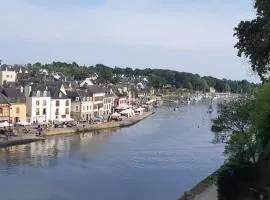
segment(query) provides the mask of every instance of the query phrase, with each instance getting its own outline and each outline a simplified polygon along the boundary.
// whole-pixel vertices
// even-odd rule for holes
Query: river
[[[172,108],[161,108],[153,115],[133,126],[127,128],[77,135],[55,137],[42,141],[29,144],[0,149],[0,177],[1,199],[12,200],[50,200],[54,199],[61,200],[105,200],[109,199],[118,200],[175,200],[184,192],[217,169],[223,162],[223,144],[212,144],[213,134],[210,130],[211,122],[210,115],[206,113],[207,105],[196,104],[183,107],[175,112]]]

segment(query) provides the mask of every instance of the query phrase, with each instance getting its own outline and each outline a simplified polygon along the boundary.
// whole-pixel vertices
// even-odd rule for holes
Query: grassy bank
[[[216,171],[200,182],[196,185],[190,190],[185,192],[178,200],[191,200],[196,196],[201,194],[202,193],[213,184],[216,182],[216,178],[217,176],[218,170]]]

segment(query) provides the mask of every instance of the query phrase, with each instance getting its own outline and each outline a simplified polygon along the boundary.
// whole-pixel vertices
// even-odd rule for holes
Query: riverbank
[[[135,117],[124,119],[126,120],[114,122],[109,122],[97,124],[85,124],[85,126],[80,126],[76,128],[53,128],[48,130],[44,133],[42,137],[39,137],[34,134],[31,134],[19,135],[15,137],[12,137],[7,140],[0,141],[0,148],[17,145],[25,144],[38,141],[44,140],[48,137],[50,137],[60,135],[66,135],[77,134],[87,132],[100,130],[114,128],[118,128],[127,127],[135,124],[139,122],[149,116],[153,114],[153,112],[146,112],[142,115],[134,116]]]
[[[184,193],[178,200],[217,200],[217,188],[215,184],[218,170],[200,182],[196,185],[190,190]]]

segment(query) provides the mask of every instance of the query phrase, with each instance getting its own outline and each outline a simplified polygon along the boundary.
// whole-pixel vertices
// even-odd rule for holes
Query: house
[[[94,117],[94,111],[93,98],[91,92],[90,94],[87,90],[83,90],[69,91],[68,89],[67,93],[67,97],[71,99],[71,117],[75,119],[76,120],[89,120]]]
[[[87,91],[91,94],[92,94],[93,99],[94,113],[94,117],[99,116],[104,114],[104,104],[105,90],[106,92],[105,88],[99,87],[101,86],[92,85],[87,87]]]
[[[7,120],[5,121],[10,121],[10,105],[7,98],[4,94],[0,93],[0,121]]]
[[[0,71],[0,85],[4,85],[6,83],[12,83],[16,82],[16,77],[17,75],[16,71],[6,70],[8,69]]]
[[[65,93],[59,88],[49,87],[48,90],[51,96],[50,107],[50,120],[55,121],[67,121],[71,120],[71,99],[67,97]]]
[[[216,92],[215,88],[211,87],[209,89],[210,93],[215,93]]]
[[[111,114],[112,110],[112,108],[114,105],[114,95],[112,91],[113,90],[107,89],[105,91],[104,101],[103,99],[104,116],[105,115]]]
[[[126,97],[117,97],[116,99],[115,97],[114,104],[115,108],[124,108],[128,106],[127,102],[128,102]]]
[[[3,94],[7,99],[10,106],[10,119],[11,123],[15,123],[19,121],[26,121],[26,100],[24,96],[21,92],[21,91],[15,88],[2,88],[1,90],[1,94]]]
[[[26,103],[27,107],[26,111],[29,123],[40,123],[47,122],[51,121],[51,100],[50,93],[45,85],[41,84],[29,84],[24,88],[24,92],[26,99]]]
[[[80,87],[87,86],[95,85],[94,84],[93,79],[89,78],[87,78],[80,83]]]

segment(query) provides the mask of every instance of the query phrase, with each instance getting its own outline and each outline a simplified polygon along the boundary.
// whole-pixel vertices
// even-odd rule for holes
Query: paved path
[[[212,185],[203,192],[194,198],[193,200],[217,200],[217,189],[216,185]]]

